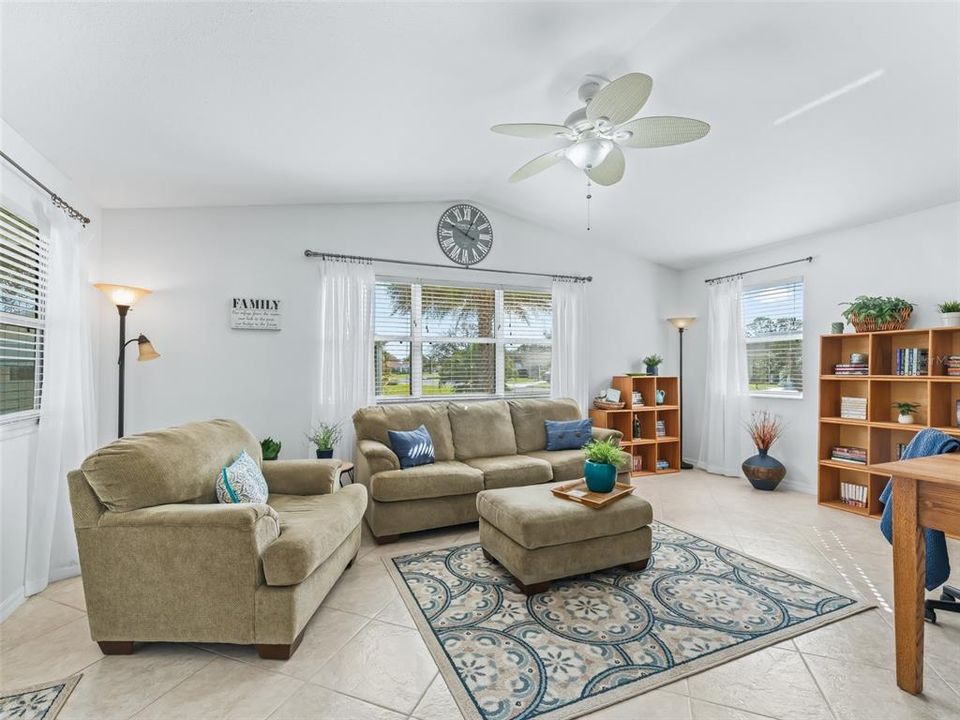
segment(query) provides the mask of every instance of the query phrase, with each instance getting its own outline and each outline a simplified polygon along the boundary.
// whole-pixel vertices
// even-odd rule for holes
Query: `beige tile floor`
[[[382,564],[383,557],[417,549],[448,546],[478,539],[475,525],[408,536],[399,544],[377,547],[366,532],[358,561],[342,578],[311,622],[298,653],[288,662],[262,661],[251,648],[225,645],[144,645],[131,657],[104,657],[89,639],[82,589],[78,578],[57,583],[19,608],[0,628],[0,685],[4,690],[82,672],[84,676],[61,715],[62,720],[148,718],[199,720],[234,718],[282,720],[450,720],[461,716]],[[925,694],[915,698],[899,691],[895,685],[892,622],[892,572],[890,551],[874,520],[816,506],[813,496],[781,490],[771,494],[753,491],[745,481],[691,471],[639,481],[640,492],[654,504],[656,518],[876,603],[879,607],[595,713],[596,720],[752,720],[760,718],[846,720],[946,719],[960,717],[960,615],[941,614],[940,624],[926,627]],[[951,556],[960,568],[960,544],[951,542]],[[953,584],[960,585],[960,572],[954,572]]]

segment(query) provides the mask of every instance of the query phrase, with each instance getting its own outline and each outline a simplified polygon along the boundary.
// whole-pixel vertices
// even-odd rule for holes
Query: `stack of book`
[[[928,350],[925,348],[897,348],[895,356],[895,374],[905,376],[927,375],[928,357]]]
[[[658,459],[656,463],[656,470],[664,470],[669,469],[669,462],[664,459]]]
[[[960,377],[960,355],[948,355],[943,362],[947,376],[956,377]]]
[[[656,437],[666,437],[666,432],[665,421],[661,420],[656,420]]]
[[[860,507],[867,507],[867,487],[859,484],[842,482],[840,485],[840,499],[845,504]]]
[[[901,459],[906,448],[909,443],[898,443],[897,446],[896,457],[897,461]]]
[[[632,458],[632,472],[639,472],[643,470],[643,457],[635,454]]]
[[[632,405],[635,407],[640,406],[644,406],[644,402],[643,397],[641,392],[637,391],[632,391]]]
[[[866,375],[869,373],[869,367],[868,363],[847,363],[843,364],[838,364],[834,365],[834,374],[837,375],[853,376]]]
[[[844,397],[841,397],[841,404],[840,417],[848,419],[867,420],[867,398],[859,397]]]
[[[867,451],[865,448],[842,446],[836,446],[831,449],[831,460],[864,465],[867,463]]]

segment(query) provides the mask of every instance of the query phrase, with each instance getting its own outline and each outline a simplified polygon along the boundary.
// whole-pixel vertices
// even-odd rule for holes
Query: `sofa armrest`
[[[340,475],[341,461],[329,459],[317,460],[309,459],[267,461],[262,463],[262,470],[271,494],[310,495],[328,494],[335,491]]]
[[[357,446],[358,452],[363,455],[369,468],[369,474],[373,475],[380,472],[391,470],[400,470],[400,463],[398,457],[391,449],[384,444],[373,440],[364,439],[358,441]]]
[[[612,429],[593,427],[591,432],[592,432],[592,439],[602,441],[610,438],[614,438],[619,446],[619,444],[623,436],[622,432]]]
[[[100,517],[98,528],[130,528],[164,527],[173,529],[180,528],[218,528],[238,530],[252,530],[261,519],[271,520],[276,524],[279,534],[279,516],[273,508],[265,504],[244,503],[232,504],[211,503],[207,504],[177,503],[154,506],[125,512],[104,512]]]

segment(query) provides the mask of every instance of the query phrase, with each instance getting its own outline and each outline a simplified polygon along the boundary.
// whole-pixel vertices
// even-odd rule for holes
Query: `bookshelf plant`
[[[818,467],[818,500],[820,504],[868,516],[878,516],[883,512],[879,498],[889,476],[871,471],[872,465],[898,459],[900,453],[921,428],[932,427],[960,438],[960,327],[929,328],[828,335],[821,336],[820,369]],[[914,424],[898,423],[898,404],[911,403],[920,406],[913,412]],[[853,497],[845,503],[843,496]],[[863,504],[854,504],[859,497]]]
[[[617,429],[624,435],[620,445],[631,455],[633,464],[631,477],[680,472],[680,430],[679,381],[677,376],[631,376],[623,375],[612,377],[611,387],[620,391],[624,407],[618,410],[590,409],[590,417],[595,427]],[[656,405],[657,390],[664,393],[663,404]],[[639,393],[638,399],[642,397],[643,404],[634,401],[635,393]],[[635,425],[639,431],[639,437],[635,437]]]

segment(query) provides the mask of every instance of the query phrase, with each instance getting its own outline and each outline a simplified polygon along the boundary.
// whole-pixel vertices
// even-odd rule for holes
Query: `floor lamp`
[[[116,307],[119,315],[119,348],[118,365],[119,369],[118,392],[118,437],[124,437],[124,399],[125,377],[125,349],[132,342],[138,342],[138,361],[148,361],[160,357],[146,336],[141,334],[136,338],[126,341],[126,315],[137,301],[152,291],[142,288],[102,283],[96,283],[94,286],[103,292]]]
[[[686,317],[675,317],[666,319],[679,331],[679,401],[681,422],[680,431],[680,469],[692,469],[693,465],[683,460],[683,431],[682,427],[683,415],[683,335],[686,328],[693,324],[697,317],[690,316]]]

